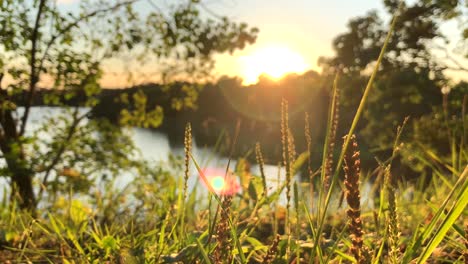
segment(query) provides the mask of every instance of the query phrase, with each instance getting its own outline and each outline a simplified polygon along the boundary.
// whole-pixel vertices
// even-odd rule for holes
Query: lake
[[[150,129],[132,128],[130,132],[137,148],[140,150],[143,158],[149,161],[158,162],[167,162],[169,159],[169,155],[184,156],[184,149],[183,145],[171,145],[167,134]],[[193,139],[192,153],[196,160],[204,168],[209,168],[224,172],[228,163],[228,158],[219,155],[210,147],[200,147],[196,145],[196,139]],[[27,134],[31,135],[35,131],[43,124],[47,117],[57,116],[64,112],[64,109],[56,107],[32,107],[30,114],[30,122],[27,128]],[[267,181],[267,186],[270,192],[276,189],[278,185],[278,181],[283,182],[285,177],[284,170],[278,171],[278,165],[265,164],[264,168]],[[197,188],[198,193],[202,195],[208,193],[206,188],[200,181],[196,169],[192,164],[191,171],[191,175],[189,181],[189,189]],[[122,188],[133,181],[133,176],[125,175],[121,175],[116,179],[115,188]],[[251,169],[251,173],[255,175],[260,175],[258,164],[252,164]],[[232,160],[230,164],[230,170],[233,171],[236,165],[236,160]],[[285,196],[284,193],[280,198],[280,203],[285,203]],[[363,202],[365,203],[368,196],[364,191]],[[368,191],[371,185],[367,184],[363,188]],[[88,109],[83,108],[79,110],[83,113]],[[42,134],[41,137],[47,137],[51,135]],[[0,179],[5,183],[5,179]],[[0,190],[1,195],[4,190]],[[22,112],[20,108],[19,112]],[[298,180],[297,174],[296,179]]]

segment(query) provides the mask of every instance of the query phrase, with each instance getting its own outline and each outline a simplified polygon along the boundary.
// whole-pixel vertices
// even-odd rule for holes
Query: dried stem
[[[305,116],[305,137],[307,145],[307,151],[309,155],[308,158],[308,165],[307,169],[308,169],[309,180],[310,192],[310,208],[312,211],[313,207],[314,187],[313,182],[314,174],[312,170],[311,163],[311,159],[312,155],[311,151],[312,147],[312,142],[310,128],[309,119],[309,115],[306,111]]]
[[[184,170],[184,178],[183,195],[181,203],[181,207],[180,210],[182,211],[180,225],[180,229],[181,235],[185,234],[185,213],[186,209],[185,206],[185,202],[187,198],[188,189],[189,171],[190,163],[190,159],[192,143],[191,127],[190,123],[187,123],[185,130],[184,137],[184,150],[185,154],[184,165],[185,169]]]
[[[395,182],[392,178],[390,170],[390,166],[388,166],[385,171],[385,185],[387,193],[388,199],[388,207],[387,226],[388,230],[389,254],[389,261],[394,264],[399,263],[400,252],[399,243],[400,236],[399,227],[399,221],[397,213],[397,209],[396,192]]]
[[[325,169],[325,175],[323,184],[326,191],[328,191],[330,186],[330,180],[333,174],[333,163],[335,144],[338,125],[339,115],[339,92],[338,87],[335,80],[333,97],[332,100],[332,106],[330,112],[330,121],[329,132],[327,140],[328,144],[328,148],[327,150],[324,169]]]
[[[229,216],[230,218],[230,209],[232,201],[232,196],[228,195],[224,195],[222,203],[222,209],[220,215],[220,219],[217,226],[216,235],[217,247],[214,253],[213,257],[214,263],[231,263],[232,261],[231,247],[232,243],[230,233]]]
[[[186,126],[185,130],[184,141],[185,162],[184,179],[184,201],[187,197],[188,181],[189,176],[190,156],[192,145],[191,125],[189,122]]]
[[[262,263],[267,264],[271,264],[275,258],[275,257],[277,254],[278,250],[278,246],[280,239],[280,235],[278,234],[276,234],[276,236],[269,248],[266,254],[263,259]]]
[[[289,258],[290,248],[290,239],[291,233],[289,217],[290,216],[291,184],[291,164],[292,150],[288,120],[288,105],[287,101],[283,99],[281,107],[281,131],[283,151],[283,162],[285,166],[286,180],[286,197],[287,201],[286,208],[285,231],[288,238],[288,244],[286,252],[286,257]]]
[[[257,164],[259,165],[263,188],[263,197],[266,197],[268,194],[267,189],[266,178],[264,170],[264,161],[261,149],[261,146],[257,141],[255,149],[256,157]]]
[[[349,220],[349,228],[351,235],[352,244],[351,251],[358,263],[367,263],[366,252],[368,251],[364,248],[363,241],[362,220],[361,218],[359,180],[360,174],[360,154],[358,150],[358,146],[356,140],[355,135],[352,134],[349,147],[345,150],[344,159],[344,165],[345,179],[344,183],[346,190],[346,198],[349,208],[347,212]]]

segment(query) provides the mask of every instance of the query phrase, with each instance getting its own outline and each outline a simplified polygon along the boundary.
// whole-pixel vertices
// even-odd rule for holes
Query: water
[[[184,156],[184,151],[183,146],[171,146],[167,134],[149,129],[133,128],[131,134],[137,148],[139,148],[144,159],[154,162],[168,162],[170,154],[177,156]],[[219,155],[211,148],[205,148],[197,147],[195,142],[192,147],[192,154],[200,165],[204,168],[215,168],[219,171],[225,171],[228,164],[228,159]],[[30,135],[42,126],[48,117],[58,116],[66,110],[52,107],[32,107],[30,114],[30,121],[27,127],[27,135]],[[266,164],[264,167],[267,183],[267,187],[270,193],[277,189],[279,183],[284,182],[285,178],[284,170],[279,171],[277,165],[270,165]],[[200,181],[196,169],[192,164],[191,171],[191,176],[188,184],[190,190],[197,189],[202,195],[207,193],[207,189]],[[134,179],[132,175],[121,175],[116,179],[115,188],[120,189],[132,183]],[[363,204],[370,204],[367,193],[370,189],[370,185],[366,184],[363,188]],[[260,175],[259,166],[254,163],[251,167],[251,173],[255,175]],[[6,178],[0,178],[0,185],[7,186]],[[284,192],[278,201],[282,204],[285,204],[285,197]],[[230,169],[233,170],[237,163],[233,159],[230,163]],[[39,136],[46,139],[51,136],[44,133]],[[79,113],[84,113],[90,109],[81,108]],[[0,188],[0,198],[3,194],[3,190]],[[22,112],[20,108],[19,114],[21,117]],[[4,160],[0,160],[1,164]],[[82,121],[87,123],[87,120]]]
[[[168,162],[169,155],[184,156],[184,150],[183,146],[171,146],[167,135],[163,133],[154,130],[138,128],[133,128],[130,132],[136,146],[141,152],[142,157],[149,161],[156,162]],[[225,171],[229,161],[226,157],[219,156],[212,148],[202,147],[197,147],[194,138],[194,143],[192,147],[192,154],[200,165],[204,168],[216,168],[220,171]],[[29,122],[27,128],[26,135],[30,136],[41,127],[49,117],[57,117],[65,112],[65,109],[54,107],[33,107],[30,112]],[[276,165],[265,165],[265,169],[268,181],[267,187],[272,190],[276,188],[278,179],[278,170]],[[191,169],[192,174],[190,178],[189,185],[190,189],[201,187],[200,190],[206,192],[206,188],[202,185],[198,179],[196,168],[193,165]],[[115,187],[122,188],[133,181],[133,176],[123,175],[116,179]],[[251,169],[253,174],[259,175],[259,166],[253,165]],[[40,133],[38,137],[49,140],[51,136],[46,133]],[[7,182],[5,178],[0,178],[0,184],[7,187]],[[233,170],[237,163],[233,159],[230,163],[230,169]],[[80,115],[85,113],[90,109],[84,108],[79,109]],[[22,116],[23,110],[19,108],[18,115]],[[284,175],[280,174],[280,180],[284,181]],[[5,164],[3,160],[0,160],[1,165]],[[0,195],[3,195],[3,190],[0,190]],[[87,123],[87,120],[82,121]]]

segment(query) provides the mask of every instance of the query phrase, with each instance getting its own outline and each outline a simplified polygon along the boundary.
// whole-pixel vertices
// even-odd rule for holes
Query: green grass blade
[[[198,247],[202,255],[203,259],[206,264],[211,264],[211,262],[209,258],[208,253],[207,253],[199,239],[198,238],[195,240]]]
[[[462,213],[466,207],[468,203],[468,181],[464,181],[464,182],[461,188],[460,195],[458,195],[456,202],[449,212],[440,226],[419,258],[417,263],[425,263],[428,258],[429,258],[433,251],[439,244],[443,239],[448,231],[454,223]],[[464,172],[460,178],[465,178],[466,175],[468,175],[468,165]]]

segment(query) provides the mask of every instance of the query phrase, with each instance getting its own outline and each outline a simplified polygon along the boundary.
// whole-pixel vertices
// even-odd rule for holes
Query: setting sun
[[[257,51],[250,55],[241,57],[240,59],[242,64],[244,84],[251,84],[256,83],[260,75],[265,74],[275,80],[279,79],[288,73],[301,73],[307,70],[309,66],[300,54],[286,47],[269,47]]]

